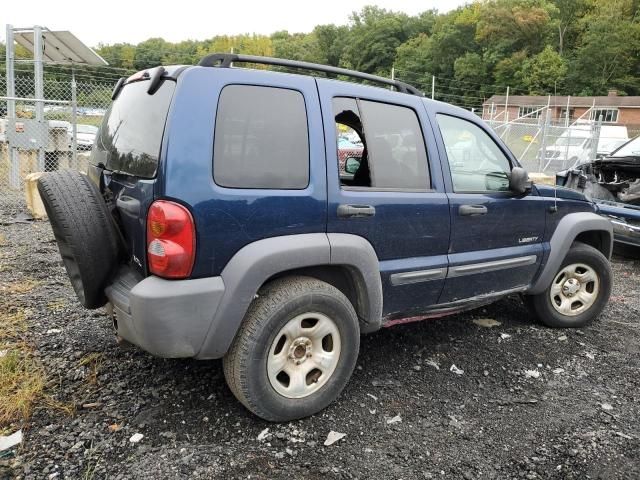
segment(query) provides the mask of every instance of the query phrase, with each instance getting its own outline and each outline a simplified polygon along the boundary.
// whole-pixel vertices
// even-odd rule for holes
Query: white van
[[[594,160],[592,157],[593,153],[592,128],[588,125],[576,125],[570,127],[559,136],[554,144],[547,146],[545,150],[545,169],[552,163],[559,162],[563,162],[563,168],[571,168],[577,165]],[[597,155],[606,155],[612,151],[623,142],[628,140],[627,126],[618,126],[604,125],[600,127],[600,133],[596,150]]]

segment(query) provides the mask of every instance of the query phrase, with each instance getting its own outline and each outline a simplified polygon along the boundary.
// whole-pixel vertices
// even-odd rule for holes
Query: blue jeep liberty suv
[[[223,358],[225,379],[236,398],[255,414],[270,421],[284,421],[315,414],[337,398],[356,365],[360,336],[390,325],[453,314],[518,292],[544,325],[577,328],[591,322],[605,308],[611,289],[612,226],[582,194],[559,187],[534,185],[498,136],[471,112],[427,98],[406,83],[349,70],[282,59],[212,53],[195,66],[156,67],[119,81],[92,150],[88,175],[64,170],[43,175],[38,184],[66,270],[80,302],[89,309],[107,305],[118,337],[161,357]],[[272,70],[237,68],[237,63],[268,65]],[[364,79],[368,85],[336,79]],[[273,69],[297,69],[298,75]]]

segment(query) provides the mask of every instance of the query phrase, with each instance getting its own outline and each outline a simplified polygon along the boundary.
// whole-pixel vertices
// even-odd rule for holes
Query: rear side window
[[[175,89],[175,81],[165,80],[158,91],[151,95],[147,93],[149,81],[140,81],[126,85],[108,110],[99,131],[92,157],[93,164],[103,163],[107,169],[143,178],[153,178],[156,173],[165,123],[172,96]]]
[[[412,109],[402,106],[344,97],[337,97],[332,100],[336,125],[337,145],[340,181],[341,186],[378,189],[426,191],[430,188],[429,168],[424,139],[417,115]]]
[[[306,109],[303,96],[300,92],[288,89],[245,85],[229,85],[222,90],[219,101],[215,128],[213,170],[215,182],[221,186],[233,188],[295,189],[305,189],[309,182],[309,145]]]
[[[364,120],[364,133],[369,149],[371,178],[372,186],[384,188],[399,189],[411,189],[424,190],[430,186],[428,164],[424,140],[418,119],[414,111],[406,107],[362,100],[360,104],[361,113]]]

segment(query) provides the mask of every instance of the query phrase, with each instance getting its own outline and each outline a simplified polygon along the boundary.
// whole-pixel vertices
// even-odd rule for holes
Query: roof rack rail
[[[198,64],[199,66],[210,67],[221,67],[226,68],[231,67],[233,63],[250,63],[279,66],[308,70],[352,77],[391,86],[395,88],[402,93],[424,96],[422,92],[410,85],[400,81],[347,69],[319,64],[271,57],[236,54],[214,53],[202,58]]]

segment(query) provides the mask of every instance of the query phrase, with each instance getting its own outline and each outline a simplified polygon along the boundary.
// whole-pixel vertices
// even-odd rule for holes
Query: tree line
[[[276,32],[270,35],[247,34],[230,36],[220,35],[201,41],[188,40],[176,43],[167,42],[161,38],[151,38],[136,45],[125,43],[98,46],[96,50],[111,65],[107,69],[83,69],[83,74],[97,78],[116,78],[118,67],[124,73],[164,64],[194,64],[205,55],[214,52],[230,52],[281,57],[343,67],[385,76],[392,75],[428,91],[434,76],[439,90],[447,93],[455,103],[476,105],[493,93],[503,93],[508,85],[514,94],[545,94],[604,95],[612,87],[624,95],[640,95],[640,0],[477,0],[444,14],[431,9],[414,16],[370,6],[351,14],[346,25],[318,25],[309,33]]]

